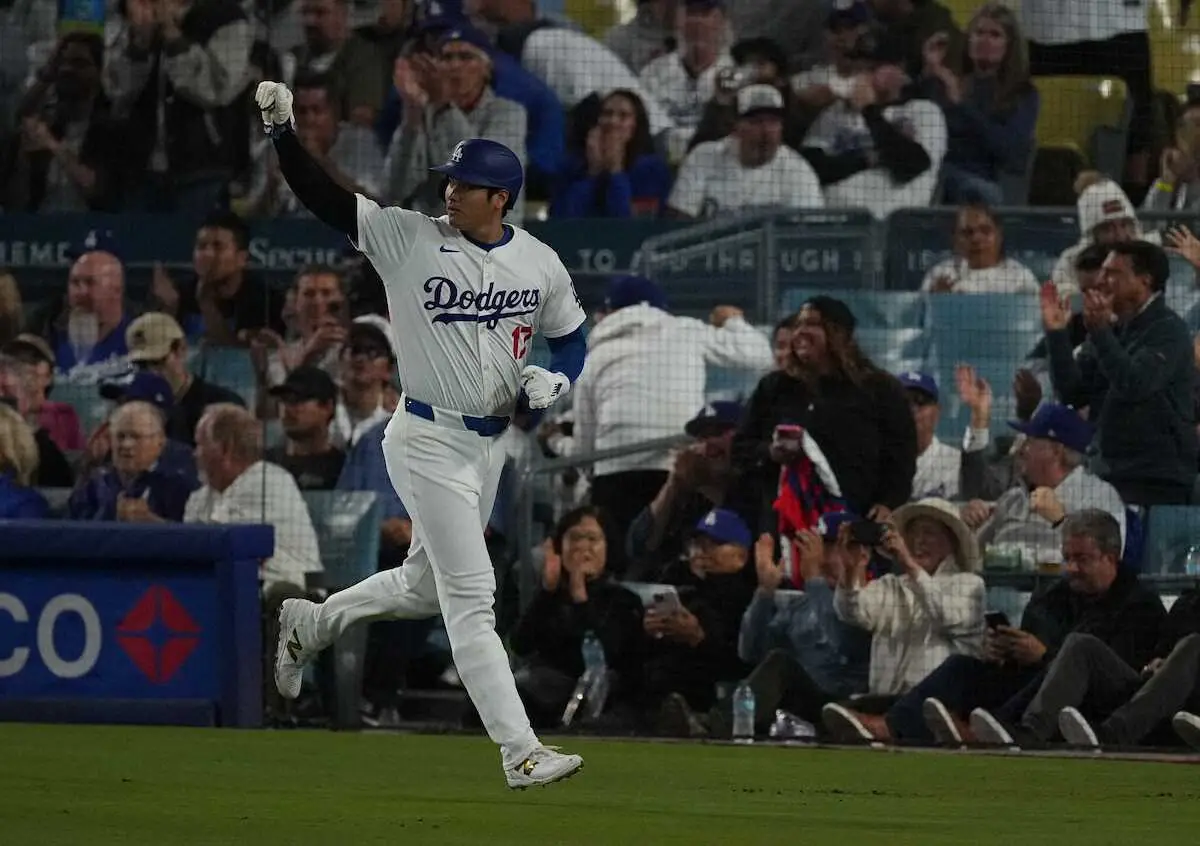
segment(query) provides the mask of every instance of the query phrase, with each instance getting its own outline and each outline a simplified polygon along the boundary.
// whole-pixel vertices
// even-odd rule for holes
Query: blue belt
[[[510,418],[506,416],[474,416],[436,408],[426,403],[406,396],[404,402],[405,412],[442,426],[475,432],[482,437],[492,437],[502,434],[510,424]]]

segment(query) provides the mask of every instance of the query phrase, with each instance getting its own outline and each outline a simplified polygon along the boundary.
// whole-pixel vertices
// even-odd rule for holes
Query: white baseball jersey
[[[354,245],[370,260],[384,283],[401,385],[407,396],[437,407],[472,415],[509,415],[514,410],[522,372],[535,332],[550,338],[566,336],[582,325],[586,317],[566,268],[551,248],[519,227],[505,226],[506,240],[490,249],[479,245],[451,225],[445,216],[435,218],[399,207],[382,207],[362,195],[357,195],[358,242]]]

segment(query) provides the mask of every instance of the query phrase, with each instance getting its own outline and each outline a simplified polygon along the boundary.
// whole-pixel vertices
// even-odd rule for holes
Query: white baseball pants
[[[413,523],[413,538],[403,566],[372,575],[358,584],[330,596],[316,610],[316,634],[321,648],[332,643],[350,624],[379,619],[422,619],[442,612],[456,669],[491,739],[500,746],[505,768],[518,766],[539,744],[518,694],[506,651],[495,629],[495,573],[482,535],[493,507],[505,455],[494,438],[426,420],[406,411],[403,400],[384,432],[383,447],[387,472]]]

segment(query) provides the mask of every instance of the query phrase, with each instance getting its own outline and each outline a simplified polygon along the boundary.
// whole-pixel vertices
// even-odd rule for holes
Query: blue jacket
[[[1040,94],[1033,86],[1019,98],[1012,111],[996,114],[990,109],[994,88],[993,80],[975,79],[971,88],[959,103],[949,103],[939,80],[927,85],[926,90],[945,112],[948,135],[946,161],[980,177],[995,181],[1002,172],[1022,172],[1028,157],[1033,151],[1035,129],[1040,109]]]
[[[573,155],[567,161],[557,182],[550,208],[551,218],[627,218],[635,216],[635,205],[653,204],[652,216],[659,217],[666,206],[672,183],[671,171],[665,160],[657,154],[646,154],[637,158],[628,171],[615,174],[588,175],[586,160]]]
[[[778,594],[771,596],[756,592],[743,617],[739,641],[739,658],[754,666],[775,648],[789,652],[826,694],[841,698],[867,691],[871,634],[839,620],[834,608],[834,592],[824,579],[809,579],[803,593],[783,598]]]
[[[566,119],[564,110],[553,90],[538,78],[523,68],[517,60],[506,54],[492,50],[493,72],[492,91],[496,96],[515,101],[525,108],[527,116],[526,148],[529,168],[549,177],[555,176],[562,164],[566,132]],[[376,131],[381,144],[386,151],[402,117],[402,103],[393,85],[389,89],[376,123]]]
[[[31,519],[47,519],[50,515],[49,506],[45,498],[35,489],[19,485],[10,473],[2,473],[0,477],[0,519],[10,520]]]
[[[123,484],[115,469],[110,467],[98,471],[73,492],[68,502],[68,519],[112,522],[117,519],[117,501],[120,496],[145,498],[151,511],[163,519],[174,522],[182,522],[186,504],[192,492],[199,488],[199,482],[194,478],[156,466],[140,476],[127,486]]]

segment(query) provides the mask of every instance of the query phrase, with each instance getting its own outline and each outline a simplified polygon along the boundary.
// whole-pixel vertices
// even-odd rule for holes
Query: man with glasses
[[[898,377],[909,401],[917,434],[917,465],[912,487],[913,501],[933,496],[953,501],[959,494],[962,452],[936,438],[936,430],[940,418],[939,389],[933,377],[927,373],[905,372]]]
[[[390,380],[395,359],[389,339],[382,330],[368,322],[356,321],[350,327],[339,365],[341,383],[331,431],[335,445],[347,449],[354,446],[364,434],[377,424],[390,418],[384,402],[384,387]]]
[[[242,398],[232,391],[210,383],[191,373],[187,367],[188,347],[184,332],[176,320],[169,315],[157,311],[141,315],[128,326],[126,337],[130,361],[137,369],[153,372],[163,377],[170,386],[173,399],[173,407],[167,415],[166,432],[169,438],[190,445],[195,445],[195,429],[206,407],[219,403],[245,404]]]

